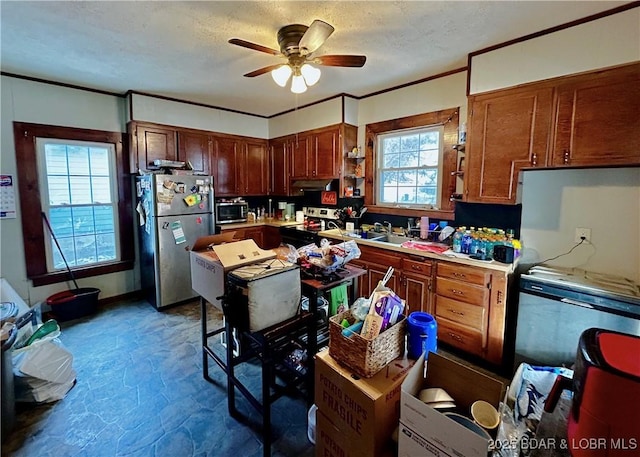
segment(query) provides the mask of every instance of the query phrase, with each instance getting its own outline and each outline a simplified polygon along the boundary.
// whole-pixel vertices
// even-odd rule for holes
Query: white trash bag
[[[15,390],[15,398],[16,402],[45,403],[63,399],[75,383],[76,373],[72,366],[73,362],[73,356],[62,344],[58,338],[44,338],[24,347],[13,351],[13,366]]]

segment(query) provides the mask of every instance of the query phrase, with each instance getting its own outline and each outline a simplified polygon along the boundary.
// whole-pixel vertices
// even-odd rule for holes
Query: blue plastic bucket
[[[437,324],[435,318],[430,314],[423,312],[412,312],[407,319],[407,327],[408,335],[407,339],[408,349],[408,357],[412,359],[418,359],[423,352],[427,351],[426,358],[429,352],[437,352]]]

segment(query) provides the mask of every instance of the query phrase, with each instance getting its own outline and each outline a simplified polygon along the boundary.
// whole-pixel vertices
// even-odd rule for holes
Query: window
[[[379,135],[377,145],[377,188],[378,204],[396,206],[430,208],[439,206],[439,199],[441,183],[440,174],[442,151],[442,126],[436,126]]]
[[[82,278],[133,269],[134,263],[132,188],[131,178],[125,173],[127,161],[125,138],[123,133],[14,122],[14,134],[20,207],[27,277],[37,286],[70,280],[61,255],[43,220],[41,212],[47,216],[75,278]]]
[[[365,129],[365,160],[367,169],[365,175],[374,177],[364,183],[365,192],[364,202],[370,212],[381,214],[389,214],[392,207],[394,215],[414,217],[424,211],[438,217],[449,217],[454,209],[454,203],[450,197],[456,190],[456,176],[452,173],[456,171],[458,155],[455,145],[458,138],[459,107],[366,124]]]
[[[66,269],[65,261],[72,267],[84,266],[119,260],[120,255],[118,235],[117,190],[115,175],[115,151],[113,145],[102,143],[94,143],[65,140],[37,138],[36,142],[37,146],[39,177],[42,210],[47,215],[58,245],[49,232],[45,243],[47,262],[47,268],[49,272]],[[65,255],[63,260],[59,250]]]

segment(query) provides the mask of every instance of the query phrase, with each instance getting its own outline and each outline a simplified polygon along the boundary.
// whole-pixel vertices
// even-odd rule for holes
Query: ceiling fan
[[[334,32],[334,27],[322,20],[314,20],[310,27],[299,24],[288,25],[279,29],[277,35],[280,51],[236,38],[230,39],[228,43],[276,56],[285,58],[287,62],[267,66],[245,74],[244,77],[255,77],[270,72],[275,82],[281,86],[285,86],[290,76],[293,75],[291,90],[295,93],[305,92],[308,86],[315,84],[320,79],[320,70],[310,64],[343,67],[362,67],[366,61],[366,56],[356,55],[333,55],[313,56],[314,52],[318,50],[327,39]]]

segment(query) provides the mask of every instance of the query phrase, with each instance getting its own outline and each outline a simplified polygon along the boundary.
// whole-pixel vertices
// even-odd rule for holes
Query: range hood
[[[309,190],[322,191],[329,190],[329,187],[332,181],[329,179],[317,179],[315,180],[312,179],[308,180],[295,180],[292,184],[292,188],[296,189],[305,190]]]

